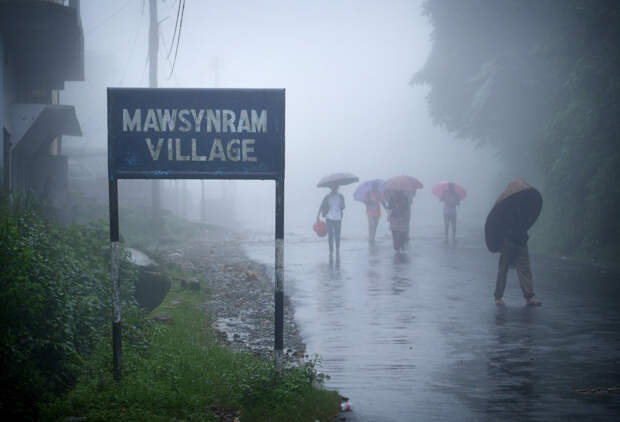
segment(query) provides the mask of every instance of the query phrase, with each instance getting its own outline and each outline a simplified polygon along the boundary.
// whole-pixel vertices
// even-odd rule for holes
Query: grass
[[[111,378],[111,340],[102,341],[88,362],[75,388],[65,396],[46,405],[42,413],[42,420],[61,420],[69,416],[84,418],[89,421],[169,421],[173,420],[202,421],[239,420],[244,422],[259,421],[287,422],[304,421],[332,421],[337,414],[340,400],[336,392],[314,388],[311,383],[316,374],[311,366],[286,368],[282,378],[277,377],[272,363],[250,354],[233,352],[218,344],[208,316],[199,306],[207,299],[204,290],[197,292],[180,288],[179,271],[169,271],[174,284],[165,300],[152,314],[166,314],[172,323],[142,321],[124,322],[123,357],[123,377],[118,383]]]

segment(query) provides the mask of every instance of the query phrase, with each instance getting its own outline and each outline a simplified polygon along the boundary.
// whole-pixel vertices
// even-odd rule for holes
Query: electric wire
[[[132,57],[133,57],[136,45],[137,40],[141,30],[144,19],[140,19],[142,17],[142,13],[140,13],[139,21],[137,27],[131,47],[126,61],[119,85],[122,86]]]
[[[177,9],[177,13],[173,35],[171,42],[169,52],[168,50],[167,57],[169,58],[172,52],[172,50],[177,33],[181,9],[181,1],[179,1]]]
[[[97,24],[90,28],[85,34],[88,35],[92,34],[92,33],[106,25],[108,22],[122,11],[130,4],[132,0],[127,0],[121,7],[111,14],[105,18]]]
[[[175,51],[174,58],[172,62],[172,67],[169,75],[168,78],[169,79],[171,78],[174,72],[177,58],[181,36],[183,23],[185,4],[185,0],[181,0],[180,4],[182,4],[182,6],[179,25],[178,31],[176,39],[176,46]]]

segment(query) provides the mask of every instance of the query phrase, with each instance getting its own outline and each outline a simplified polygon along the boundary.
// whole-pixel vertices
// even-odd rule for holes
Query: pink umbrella
[[[432,188],[432,193],[439,198],[441,198],[444,192],[449,189],[449,184],[452,183],[457,194],[461,200],[465,199],[466,195],[466,190],[462,187],[454,182],[450,182],[446,181],[447,182],[442,182],[438,184]]]
[[[422,183],[417,179],[410,176],[403,175],[399,176],[393,177],[387,180],[384,185],[384,190],[399,191],[412,192],[423,187]]]

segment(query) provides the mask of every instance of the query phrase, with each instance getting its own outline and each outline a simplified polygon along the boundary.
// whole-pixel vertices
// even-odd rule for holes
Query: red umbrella
[[[444,192],[449,189],[449,184],[451,183],[454,185],[454,189],[461,200],[465,199],[466,195],[466,190],[459,185],[453,182],[446,182],[442,182],[438,184],[432,188],[432,193],[439,198],[441,198]]]
[[[408,192],[412,192],[423,187],[422,183],[417,179],[410,176],[402,175],[400,176],[392,177],[385,182],[384,186],[384,190],[401,191]]]

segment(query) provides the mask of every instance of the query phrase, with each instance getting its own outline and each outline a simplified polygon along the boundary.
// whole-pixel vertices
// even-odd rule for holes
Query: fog
[[[261,2],[239,1],[219,2],[188,0],[185,7],[180,42],[174,72],[169,78],[174,52],[168,57],[178,4],[172,1],[159,2],[160,38],[159,87],[282,88],[286,89],[286,126],[285,231],[310,230],[320,203],[327,190],[315,187],[319,179],[330,172],[354,172],[362,180],[407,174],[418,178],[425,186],[414,199],[413,233],[418,225],[443,229],[439,200],[431,194],[432,185],[450,179],[467,188],[468,198],[462,203],[460,220],[481,227],[490,206],[512,175],[504,174],[492,148],[479,148],[470,141],[457,139],[432,124],[425,100],[427,87],[409,84],[413,74],[422,67],[430,50],[430,24],[421,13],[419,1],[369,1]],[[65,138],[66,151],[74,163],[88,160],[89,171],[101,177],[106,172],[106,87],[143,87],[148,85],[148,2],[137,0],[84,1],[80,3],[86,50],[86,82],[68,83],[61,95],[62,103],[75,104],[84,138]],[[274,230],[274,181],[207,181],[205,185],[210,207],[206,221],[260,231]],[[200,219],[200,181],[164,182],[164,206],[193,219]],[[342,236],[365,235],[366,221],[363,205],[352,198],[355,184],[340,188],[347,202]],[[144,206],[150,204],[148,182],[120,181],[121,203],[131,200],[127,186],[142,184]],[[169,193],[185,184],[188,197]],[[102,198],[107,197],[107,184],[103,186]],[[381,223],[379,232],[386,230],[386,223]],[[234,212],[221,212],[233,206]]]

